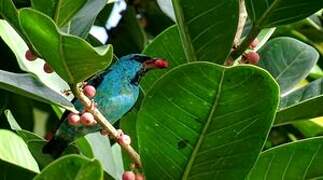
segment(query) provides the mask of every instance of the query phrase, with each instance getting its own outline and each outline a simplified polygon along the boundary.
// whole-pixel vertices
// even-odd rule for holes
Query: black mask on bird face
[[[141,77],[147,72],[152,69],[163,69],[168,67],[168,63],[165,59],[159,58],[154,58],[144,55],[140,54],[136,54],[134,55],[133,55],[132,59],[136,61],[141,63],[142,64],[142,68],[136,75],[132,80],[132,83],[138,84],[140,80]]]

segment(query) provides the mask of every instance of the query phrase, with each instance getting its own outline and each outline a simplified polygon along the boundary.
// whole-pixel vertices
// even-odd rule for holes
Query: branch
[[[257,37],[260,32],[260,29],[257,27],[253,25],[251,30],[247,36],[239,46],[233,51],[232,52],[230,56],[231,56],[233,60],[235,60],[244,53],[246,49],[250,46],[251,42]]]
[[[109,136],[116,140],[118,140],[120,136],[120,132],[115,129],[97,108],[93,108],[93,102],[86,96],[84,94],[79,84],[72,84],[74,85],[70,85],[72,91],[76,98],[78,98],[85,108],[85,109],[92,114],[97,122],[102,128],[105,131],[109,134]],[[136,165],[138,168],[142,167],[142,165],[139,154],[134,150],[132,146],[127,144],[121,143],[118,144],[127,152],[129,156],[133,161]]]
[[[239,5],[239,19],[237,31],[236,35],[234,39],[234,43],[233,47],[235,48],[239,46],[242,33],[243,33],[244,27],[248,16],[247,13],[245,5],[245,0],[240,0]]]

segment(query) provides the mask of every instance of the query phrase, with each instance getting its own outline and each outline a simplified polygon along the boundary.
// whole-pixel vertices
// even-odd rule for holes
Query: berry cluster
[[[88,126],[92,126],[96,124],[97,124],[93,115],[89,112],[85,112],[87,111],[84,112],[80,114],[74,113],[71,112],[68,116],[67,118],[69,124],[75,126],[81,125]],[[92,98],[94,97],[96,93],[96,88],[91,85],[85,85],[83,89],[83,92],[87,97]]]

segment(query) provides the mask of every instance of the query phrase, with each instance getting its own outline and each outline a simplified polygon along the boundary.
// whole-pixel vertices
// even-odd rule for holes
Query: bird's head
[[[140,80],[140,79],[144,74],[153,69],[163,69],[168,67],[168,62],[165,60],[161,58],[154,58],[141,54],[133,54],[125,56],[124,56],[120,58],[119,63],[122,64],[126,76],[130,79],[131,83],[138,84]]]

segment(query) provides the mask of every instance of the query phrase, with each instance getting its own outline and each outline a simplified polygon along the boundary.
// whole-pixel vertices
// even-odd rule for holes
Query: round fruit
[[[83,89],[84,94],[88,97],[91,98],[93,98],[95,96],[96,92],[96,90],[94,86],[90,85],[86,85]]]
[[[70,113],[67,118],[68,119],[68,123],[73,126],[80,125],[80,118],[79,114],[74,113]]]
[[[135,180],[135,176],[134,172],[130,171],[125,171],[122,176],[122,180]]]
[[[33,54],[31,50],[27,50],[25,54],[25,58],[30,61],[33,61],[37,59],[37,56]]]
[[[244,54],[244,57],[248,63],[249,62],[251,64],[258,64],[259,60],[260,60],[260,56],[259,55],[257,52],[251,52]]]
[[[131,138],[127,135],[123,134],[125,135],[121,135],[118,139],[118,143],[120,144],[124,144],[129,145],[131,144]]]
[[[93,115],[91,113],[87,112],[86,112],[82,114],[80,118],[80,121],[82,125],[87,126],[93,125],[97,123],[96,122]]]
[[[46,73],[50,73],[54,72],[54,71],[51,66],[47,63],[45,63],[43,67],[43,69]]]

